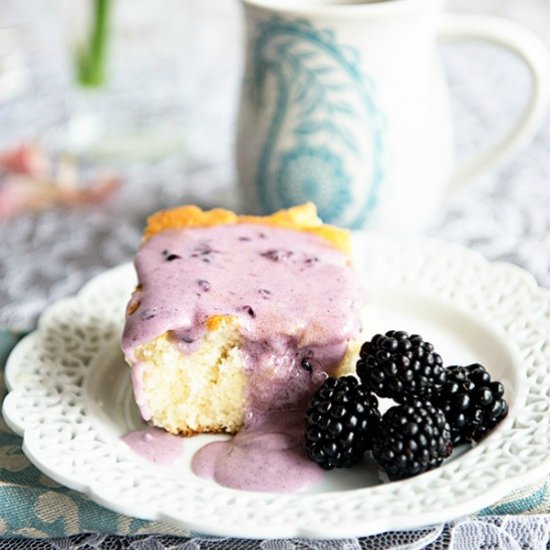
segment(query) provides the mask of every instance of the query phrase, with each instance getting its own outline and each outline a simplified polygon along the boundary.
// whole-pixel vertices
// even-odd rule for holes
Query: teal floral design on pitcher
[[[351,199],[349,188],[351,182],[349,177],[344,170],[342,158],[323,147],[316,148],[304,146],[282,154],[279,162],[278,181],[278,189],[283,201],[287,205],[314,201],[317,206],[320,217],[325,220],[336,219],[343,214]],[[338,181],[338,185],[333,184]]]
[[[261,209],[266,212],[284,208],[310,200],[316,203],[322,218],[326,221],[354,228],[362,227],[376,205],[384,170],[385,149],[383,141],[384,120],[373,99],[373,83],[361,73],[358,51],[339,45],[333,31],[316,29],[310,22],[273,17],[258,24],[250,55],[247,75],[249,100],[255,106],[261,126],[265,129],[257,161],[256,186]]]

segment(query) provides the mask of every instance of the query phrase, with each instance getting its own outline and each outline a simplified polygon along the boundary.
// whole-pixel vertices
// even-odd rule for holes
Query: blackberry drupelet
[[[329,470],[335,468],[348,468],[360,461],[366,451],[371,448],[373,435],[377,432],[380,417],[377,398],[351,375],[339,378],[328,378],[312,398],[306,411],[305,448],[309,457],[323,468]]]
[[[403,402],[410,397],[430,399],[433,394],[441,391],[446,378],[446,372],[440,355],[435,352],[432,344],[424,341],[420,335],[410,335],[403,331],[388,331],[385,335],[377,334],[369,341],[364,343],[360,351],[360,357],[356,366],[357,373],[364,385],[380,397],[389,397],[398,402]]]
[[[433,399],[435,405],[443,410],[450,425],[454,445],[478,442],[508,414],[508,405],[503,398],[504,388],[501,382],[492,380],[490,375],[481,364],[473,364],[468,366],[451,366],[447,368],[447,380],[441,393]]]
[[[430,402],[412,399],[405,404],[394,406],[387,410],[381,420],[378,432],[373,441],[372,455],[380,467],[387,475],[390,480],[404,479],[438,467],[444,459],[451,455],[453,448],[451,440],[450,428],[442,411],[435,408]]]

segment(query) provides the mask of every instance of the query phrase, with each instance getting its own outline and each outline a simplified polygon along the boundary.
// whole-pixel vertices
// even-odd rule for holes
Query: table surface
[[[37,215],[23,216],[0,226],[0,325],[29,330],[47,304],[75,292],[92,275],[133,258],[146,215],[160,208],[185,202],[235,207],[235,179],[232,158],[233,125],[240,70],[238,12],[226,2],[211,0],[186,6],[188,18],[206,22],[217,29],[206,39],[199,26],[187,28],[187,49],[183,58],[189,83],[180,101],[174,102],[175,116],[185,121],[187,145],[184,154],[168,155],[153,161],[117,162],[116,169],[124,182],[118,194],[105,206],[68,211],[50,210]],[[487,259],[509,261],[530,271],[542,286],[550,287],[550,116],[528,148],[507,166],[467,185],[450,196],[426,235],[462,244],[482,253]],[[59,25],[59,15],[32,1],[32,9],[24,13],[12,6],[4,16],[22,26],[21,42],[28,65],[28,85],[19,96],[0,104],[0,147],[32,139],[55,151],[60,146],[70,114],[70,83],[63,43],[50,40],[52,25]],[[443,55],[448,71],[456,129],[457,156],[461,160],[500,135],[520,111],[529,93],[529,73],[514,56],[474,43],[444,48]],[[501,533],[526,537],[535,525],[549,530],[548,515],[535,518],[507,517],[504,523],[488,518],[486,526],[497,525]],[[463,523],[457,526],[439,526],[423,534],[426,547],[444,548],[453,537],[472,536],[472,525]],[[96,539],[73,539],[73,543],[86,543],[90,548],[108,542],[107,535],[94,535]],[[242,548],[244,543],[203,541],[200,547]],[[389,547],[398,539],[378,537],[368,543],[380,548]],[[175,539],[156,537],[159,547],[174,543]],[[421,535],[408,534],[401,539],[411,542]],[[156,79],[169,79],[160,67]],[[349,541],[349,549],[368,542]],[[124,539],[136,544],[146,543],[143,539]],[[265,542],[262,548],[280,548]],[[88,163],[85,169],[94,169],[94,163]],[[513,3],[505,3],[513,12]]]

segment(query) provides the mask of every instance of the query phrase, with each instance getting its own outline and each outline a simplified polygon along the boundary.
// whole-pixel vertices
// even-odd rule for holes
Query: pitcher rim
[[[380,0],[370,3],[359,3],[339,4],[337,0],[332,3],[315,4],[310,0],[296,0],[292,2],[282,2],[278,0],[240,0],[244,6],[273,12],[297,15],[329,15],[334,17],[366,15],[371,16],[387,16],[418,11],[443,6],[445,0]]]

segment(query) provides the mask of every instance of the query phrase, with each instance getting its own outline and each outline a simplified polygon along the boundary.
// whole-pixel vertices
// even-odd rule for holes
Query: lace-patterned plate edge
[[[56,481],[90,495],[93,500],[115,511],[146,519],[154,519],[212,535],[267,538],[296,537],[334,538],[369,535],[388,530],[416,528],[457,518],[491,504],[512,490],[537,479],[550,471],[550,339],[550,292],[538,288],[531,276],[517,267],[490,263],[475,253],[455,245],[423,240],[398,240],[370,234],[355,235],[355,251],[357,267],[367,286],[392,285],[430,295],[484,319],[516,354],[514,380],[519,386],[508,420],[478,446],[439,469],[408,480],[354,490],[311,494],[278,495],[235,491],[195,481],[176,481],[136,460],[103,437],[89,417],[85,393],[86,381],[97,363],[97,358],[120,337],[124,306],[136,279],[129,263],[92,279],[77,296],[55,303],[42,316],[37,330],[19,343],[7,362],[6,379],[10,392],[3,405],[4,416],[12,429],[24,436],[24,451],[33,463]]]

